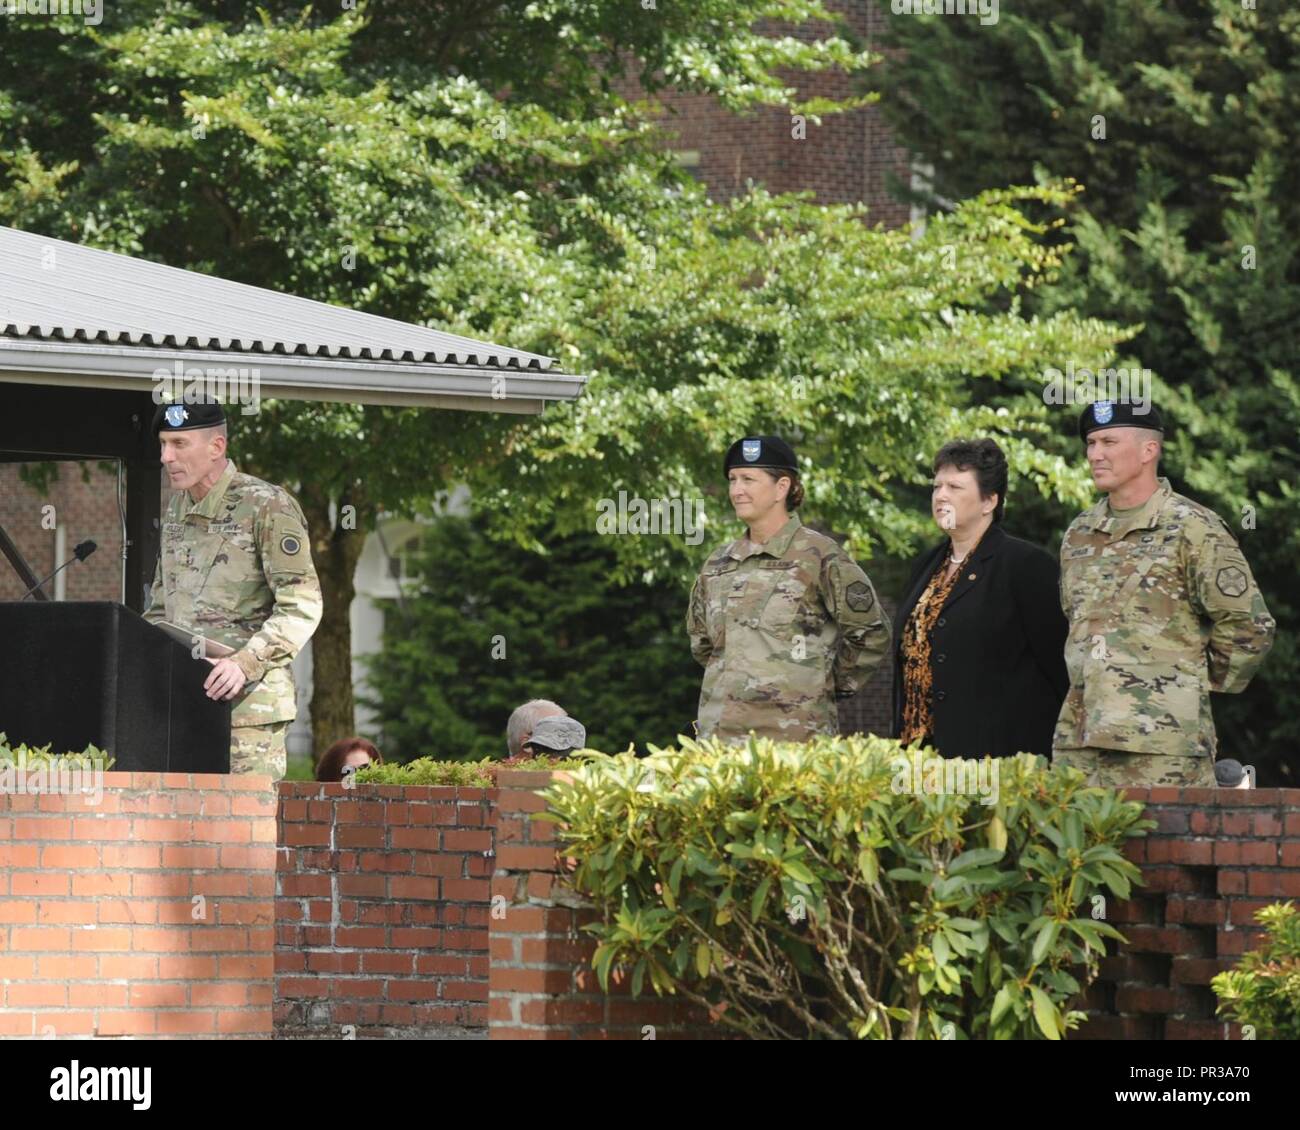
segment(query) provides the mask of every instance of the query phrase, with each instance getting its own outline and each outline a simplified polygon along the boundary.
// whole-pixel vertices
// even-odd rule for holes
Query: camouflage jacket
[[[284,489],[238,471],[230,461],[222,475],[202,500],[194,503],[188,492],[177,492],[169,502],[163,521],[161,553],[145,618],[155,622],[165,620],[236,649],[233,658],[249,681],[232,703],[232,726],[246,726],[293,720],[296,714],[295,688],[289,664],[313,634],[322,614],[322,593],[312,560],[304,516],[295,499]]]
[[[692,589],[687,620],[692,652],[705,669],[697,724],[701,737],[742,738],[751,730],[762,736],[801,741],[820,733],[839,733],[835,699],[856,693],[889,650],[890,630],[866,573],[831,539],[807,528],[794,516],[763,546],[743,537],[716,551],[705,564]]]
[[[1275,624],[1233,535],[1215,513],[1180,495],[1162,478],[1155,494],[1133,514],[1113,515],[1105,498],[1072,522],[1061,547],[1061,599],[1070,627],[1065,656],[1071,682],[1054,734],[1054,749],[1096,748],[1148,754],[1214,756],[1216,744],[1208,692],[1239,692],[1245,688],[1271,646]]]

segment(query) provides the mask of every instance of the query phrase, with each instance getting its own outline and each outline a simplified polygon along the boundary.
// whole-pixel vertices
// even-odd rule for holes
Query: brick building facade
[[[891,174],[904,184],[911,181],[911,159],[907,150],[896,144],[877,105],[823,117],[820,124],[796,122],[790,111],[776,106],[742,116],[724,109],[710,96],[664,92],[657,96],[665,111],[661,124],[673,135],[669,145],[717,201],[729,199],[744,191],[750,180],[774,192],[811,190],[820,204],[866,203],[869,223],[899,228],[910,220],[910,208],[891,197],[888,186]],[[818,97],[845,99],[870,89],[870,72],[855,79],[840,73],[826,73],[784,76],[803,99]],[[827,7],[842,14],[850,27],[873,51],[886,17],[874,0],[827,0]],[[802,28],[771,25],[772,32],[809,40],[828,32],[825,24],[810,24]],[[628,82],[622,89],[632,95],[636,88]]]
[[[122,519],[117,506],[117,473],[111,464],[66,462],[55,464],[59,475],[47,483],[32,485],[22,480],[19,464],[0,463],[0,524],[7,532],[39,580],[71,558],[75,545],[87,539],[95,541],[98,549],[83,562],[73,563],[43,589],[52,597],[60,593],[63,599],[81,601],[121,601],[123,594],[123,538]],[[0,557],[0,601],[20,598],[25,587],[6,561]]]

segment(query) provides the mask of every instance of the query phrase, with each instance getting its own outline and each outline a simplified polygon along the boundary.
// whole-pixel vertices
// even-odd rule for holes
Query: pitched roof
[[[326,397],[365,402],[431,404],[429,397],[489,401],[449,405],[511,411],[540,410],[541,400],[576,398],[586,378],[564,373],[552,358],[341,307],[0,226],[0,377],[20,372],[39,382],[42,374],[107,387],[138,387],[141,377],[170,362],[200,366],[205,357],[221,365],[252,365],[262,370],[264,395]]]

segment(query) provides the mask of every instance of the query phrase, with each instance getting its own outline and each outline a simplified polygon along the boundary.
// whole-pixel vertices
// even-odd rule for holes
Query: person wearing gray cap
[[[1214,787],[1217,744],[1208,692],[1238,693],[1246,687],[1272,645],[1275,624],[1232,532],[1214,512],[1173,491],[1168,480],[1156,474],[1166,427],[1157,407],[1102,400],[1086,406],[1078,425],[1095,485],[1106,497],[1073,520],[1061,545],[1061,602],[1071,626],[1064,651],[1070,684],[1053,737],[1053,762],[1085,770],[1092,785]]]
[[[508,758],[519,758],[533,730],[539,721],[547,717],[565,715],[566,711],[559,705],[549,700],[541,699],[533,699],[516,708],[512,713],[508,721],[506,733]]]
[[[525,755],[552,757],[563,757],[576,750],[586,748],[586,731],[580,722],[568,716],[548,716],[538,721],[523,749]]]
[[[686,622],[693,655],[705,667],[696,725],[700,736],[742,743],[749,733],[796,742],[839,733],[836,700],[856,694],[889,650],[890,630],[868,576],[834,540],[803,525],[795,512],[805,496],[793,448],[778,436],[748,436],[734,442],[722,462],[732,504],[747,533],[709,556],[691,592]]]

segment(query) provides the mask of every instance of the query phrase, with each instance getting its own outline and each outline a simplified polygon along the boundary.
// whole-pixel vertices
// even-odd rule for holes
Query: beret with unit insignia
[[[768,469],[785,469],[798,472],[798,463],[794,450],[786,441],[776,436],[749,436],[735,441],[728,450],[724,458],[723,472],[725,477],[732,468],[740,466],[758,467]]]
[[[1094,431],[1117,427],[1134,427],[1150,429],[1163,433],[1165,429],[1160,410],[1153,404],[1133,404],[1126,401],[1099,400],[1088,405],[1081,414],[1079,421],[1079,438],[1086,440],[1087,435]]]
[[[195,403],[160,404],[155,413],[152,424],[152,433],[156,436],[163,432],[167,433],[215,427],[225,422],[226,418],[221,404],[214,401]]]

